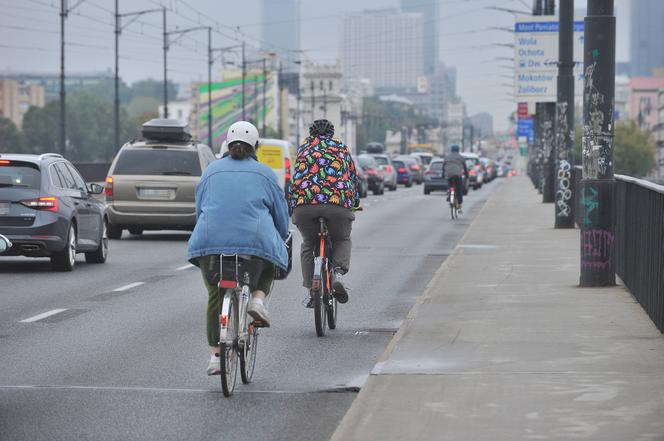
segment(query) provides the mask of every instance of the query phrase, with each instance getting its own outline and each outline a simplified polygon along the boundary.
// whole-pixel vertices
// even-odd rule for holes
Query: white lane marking
[[[22,323],[30,323],[38,321],[43,319],[60,313],[64,311],[66,311],[66,309],[54,309],[37,315],[20,321]]]
[[[136,282],[111,290],[114,292],[118,292],[125,291],[144,284],[144,282]]]
[[[181,271],[186,270],[190,268],[192,268],[195,266],[192,264],[189,264],[176,268],[177,271]]]

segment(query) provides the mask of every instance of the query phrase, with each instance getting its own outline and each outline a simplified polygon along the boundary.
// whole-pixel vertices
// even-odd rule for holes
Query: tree
[[[58,152],[59,116],[59,105],[58,101],[50,101],[44,108],[34,107],[30,107],[24,116],[22,124],[26,142],[26,151],[35,153]]]
[[[655,157],[655,148],[649,132],[641,129],[636,122],[631,121],[619,121],[615,126],[614,149],[614,173],[637,177],[643,177],[648,176],[656,164]],[[574,149],[576,162],[577,166],[582,164],[582,127],[578,125],[575,129],[575,147]]]
[[[163,102],[163,82],[150,79],[146,80],[143,80],[133,83],[131,87],[131,94],[132,98],[139,97],[150,97],[158,99]],[[168,80],[167,85],[169,101],[175,99],[177,94],[177,88],[175,84]]]
[[[25,149],[25,141],[24,137],[13,122],[9,118],[0,117],[0,153],[24,153]]]

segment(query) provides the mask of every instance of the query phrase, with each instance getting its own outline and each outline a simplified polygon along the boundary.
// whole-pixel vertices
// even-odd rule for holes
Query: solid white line
[[[178,271],[186,270],[190,268],[192,268],[195,266],[192,264],[189,264],[176,268],[177,272]]]
[[[66,311],[66,309],[53,309],[55,310],[48,311],[43,313],[20,321],[22,323],[30,323],[35,322],[54,315],[60,313],[64,311]]]
[[[144,282],[136,282],[111,290],[114,292],[118,292],[125,291],[144,284]]]

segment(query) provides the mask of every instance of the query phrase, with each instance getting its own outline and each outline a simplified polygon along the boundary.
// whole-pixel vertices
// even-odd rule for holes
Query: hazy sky
[[[513,34],[488,27],[513,27],[513,14],[491,10],[486,6],[497,6],[527,11],[532,0],[438,0],[440,8],[441,57],[444,63],[458,68],[458,92],[467,104],[469,114],[485,111],[492,112],[497,128],[505,128],[507,115],[516,108],[507,95],[510,90],[511,61],[497,61],[494,57],[513,57],[512,48],[486,46],[492,43],[513,43]],[[0,71],[59,72],[59,0],[0,0]],[[234,29],[239,27],[250,45],[260,46],[261,0],[132,0],[119,0],[121,13],[159,7],[162,3],[173,10],[168,16],[169,28],[211,24],[210,19],[218,23],[220,32],[228,36],[240,36]],[[85,0],[67,19],[67,71],[87,72],[113,69],[114,40],[112,18],[114,0]],[[301,46],[314,61],[333,63],[338,55],[340,17],[346,12],[375,8],[397,7],[399,0],[302,0]],[[160,79],[162,75],[161,34],[161,14],[150,14],[131,24],[121,35],[120,73],[124,81],[130,82],[149,77]],[[169,77],[179,82],[207,79],[206,32],[190,33],[169,51]],[[618,19],[618,61],[626,61],[629,57],[629,0],[616,0],[616,12]],[[214,33],[214,46],[223,47],[234,43],[230,38]],[[586,0],[576,0],[576,8],[586,7]],[[78,0],[69,0],[74,5]]]

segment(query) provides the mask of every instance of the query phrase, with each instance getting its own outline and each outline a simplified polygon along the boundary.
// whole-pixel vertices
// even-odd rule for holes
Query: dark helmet
[[[458,153],[460,150],[459,145],[455,144],[451,146],[451,152],[456,153]]]
[[[330,137],[334,135],[334,128],[333,124],[329,121],[325,119],[321,119],[319,120],[315,120],[309,128],[310,136],[325,136]]]

